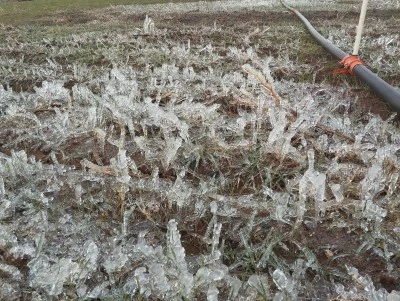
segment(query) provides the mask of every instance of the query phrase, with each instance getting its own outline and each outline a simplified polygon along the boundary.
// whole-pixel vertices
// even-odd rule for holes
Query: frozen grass
[[[109,23],[108,31],[101,30],[98,23],[72,29],[46,28],[42,36],[27,37],[31,26],[9,28],[8,40],[1,44],[0,129],[0,276],[0,299],[13,300],[91,299],[122,300],[399,300],[400,242],[399,162],[400,136],[396,120],[361,112],[349,87],[356,83],[321,73],[309,59],[318,55],[322,64],[330,59],[309,41],[297,23],[280,23],[281,9],[269,10],[270,24],[257,14],[263,7],[254,7],[255,21],[230,23],[202,12],[175,14],[171,11],[171,20],[152,13],[152,18],[124,10],[125,26],[115,20]],[[375,62],[375,69],[398,51],[395,40],[389,43],[393,33],[388,32],[365,47],[384,59]],[[381,67],[398,76],[397,61],[390,59],[391,65]],[[326,26],[334,40],[339,38],[344,30]],[[116,7],[95,13],[104,17],[123,8]],[[201,17],[202,25],[188,21]]]
[[[84,1],[74,0],[38,0],[16,1],[10,0],[12,1],[0,1],[0,23],[5,24],[25,24],[28,22],[37,22],[41,19],[57,14],[61,17],[62,13],[67,14],[84,14],[85,11],[89,10],[102,8],[117,5],[147,4],[164,3],[166,2],[171,3],[184,1],[186,0],[171,0],[167,1],[159,0],[88,0]]]

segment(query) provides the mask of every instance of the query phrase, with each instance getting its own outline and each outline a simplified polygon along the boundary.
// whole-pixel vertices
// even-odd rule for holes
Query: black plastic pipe
[[[352,73],[356,76],[363,82],[367,84],[377,95],[390,105],[393,110],[400,114],[400,90],[395,88],[383,80],[365,66],[360,64],[353,67]],[[280,2],[288,9],[295,13],[296,15],[304,24],[313,37],[325,48],[333,55],[340,60],[349,55],[343,51],[336,46],[331,42],[323,37],[311,24],[302,14],[295,9],[286,4],[283,0]]]

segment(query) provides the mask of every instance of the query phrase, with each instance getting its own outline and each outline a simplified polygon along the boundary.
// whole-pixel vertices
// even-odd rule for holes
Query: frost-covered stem
[[[5,189],[3,177],[0,176],[0,197],[3,197],[5,194]]]
[[[114,175],[116,174],[112,167],[110,166],[103,166],[97,165],[91,162],[85,158],[86,159],[81,160],[80,163],[83,168],[88,168],[91,172],[103,174],[108,175]]]
[[[339,137],[347,140],[352,143],[356,142],[355,141],[355,139],[338,131],[334,130],[331,129],[321,124],[317,124],[315,127],[320,129],[330,134],[333,134]]]
[[[256,78],[265,90],[269,91],[269,92],[274,99],[278,106],[280,106],[281,102],[280,96],[277,94],[272,84],[267,83],[267,82],[252,70],[246,66],[243,66],[243,70],[247,73],[250,74]]]

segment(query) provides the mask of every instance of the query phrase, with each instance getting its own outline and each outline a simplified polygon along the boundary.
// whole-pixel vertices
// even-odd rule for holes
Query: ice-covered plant
[[[197,263],[197,269],[194,273],[190,272],[184,248],[181,243],[181,236],[177,228],[177,221],[171,220],[168,224],[166,247],[162,253],[160,249],[154,249],[146,244],[143,240],[140,240],[132,252],[136,253],[140,251],[147,266],[137,268],[135,272],[136,286],[138,290],[136,293],[143,295],[167,299],[168,300],[189,300],[193,299],[195,295],[202,291],[206,292],[207,296],[212,300],[218,295],[217,281],[224,281],[227,271],[227,267],[220,263],[220,259],[214,255],[217,250],[220,225],[215,225],[213,233],[213,242],[211,248],[211,254],[205,257],[201,262]]]
[[[396,300],[399,276],[399,166],[398,157],[400,136],[394,115],[387,119],[360,111],[360,103],[373,97],[352,79],[332,78],[328,58],[308,39],[303,29],[290,20],[275,23],[283,14],[278,2],[216,1],[207,3],[185,3],[163,6],[115,6],[96,12],[96,21],[72,26],[6,27],[5,39],[0,42],[0,248],[1,265],[0,300],[28,299],[181,300],[306,300],[326,298]],[[370,64],[384,74],[396,73],[396,34],[381,31],[388,26],[388,20],[377,20],[365,34],[381,36],[364,41],[365,55],[375,59]],[[335,7],[337,12],[313,12],[322,5],[320,0],[296,3],[301,10],[311,10],[313,18],[324,18],[323,29],[332,40],[344,47],[350,43],[353,26],[339,18],[353,4],[322,1],[325,8]],[[388,7],[388,2],[370,4],[377,9]],[[244,15],[238,8],[249,8]],[[355,268],[345,269],[350,261]],[[201,18],[204,24],[192,23]],[[376,269],[368,269],[371,261]],[[109,18],[109,23],[97,22]]]

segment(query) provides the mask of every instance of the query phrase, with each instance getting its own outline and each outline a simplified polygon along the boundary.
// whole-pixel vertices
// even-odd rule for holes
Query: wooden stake
[[[356,38],[352,55],[358,55],[361,39],[361,37],[364,25],[368,3],[368,0],[363,0],[360,16],[359,23],[357,27],[357,31]]]

